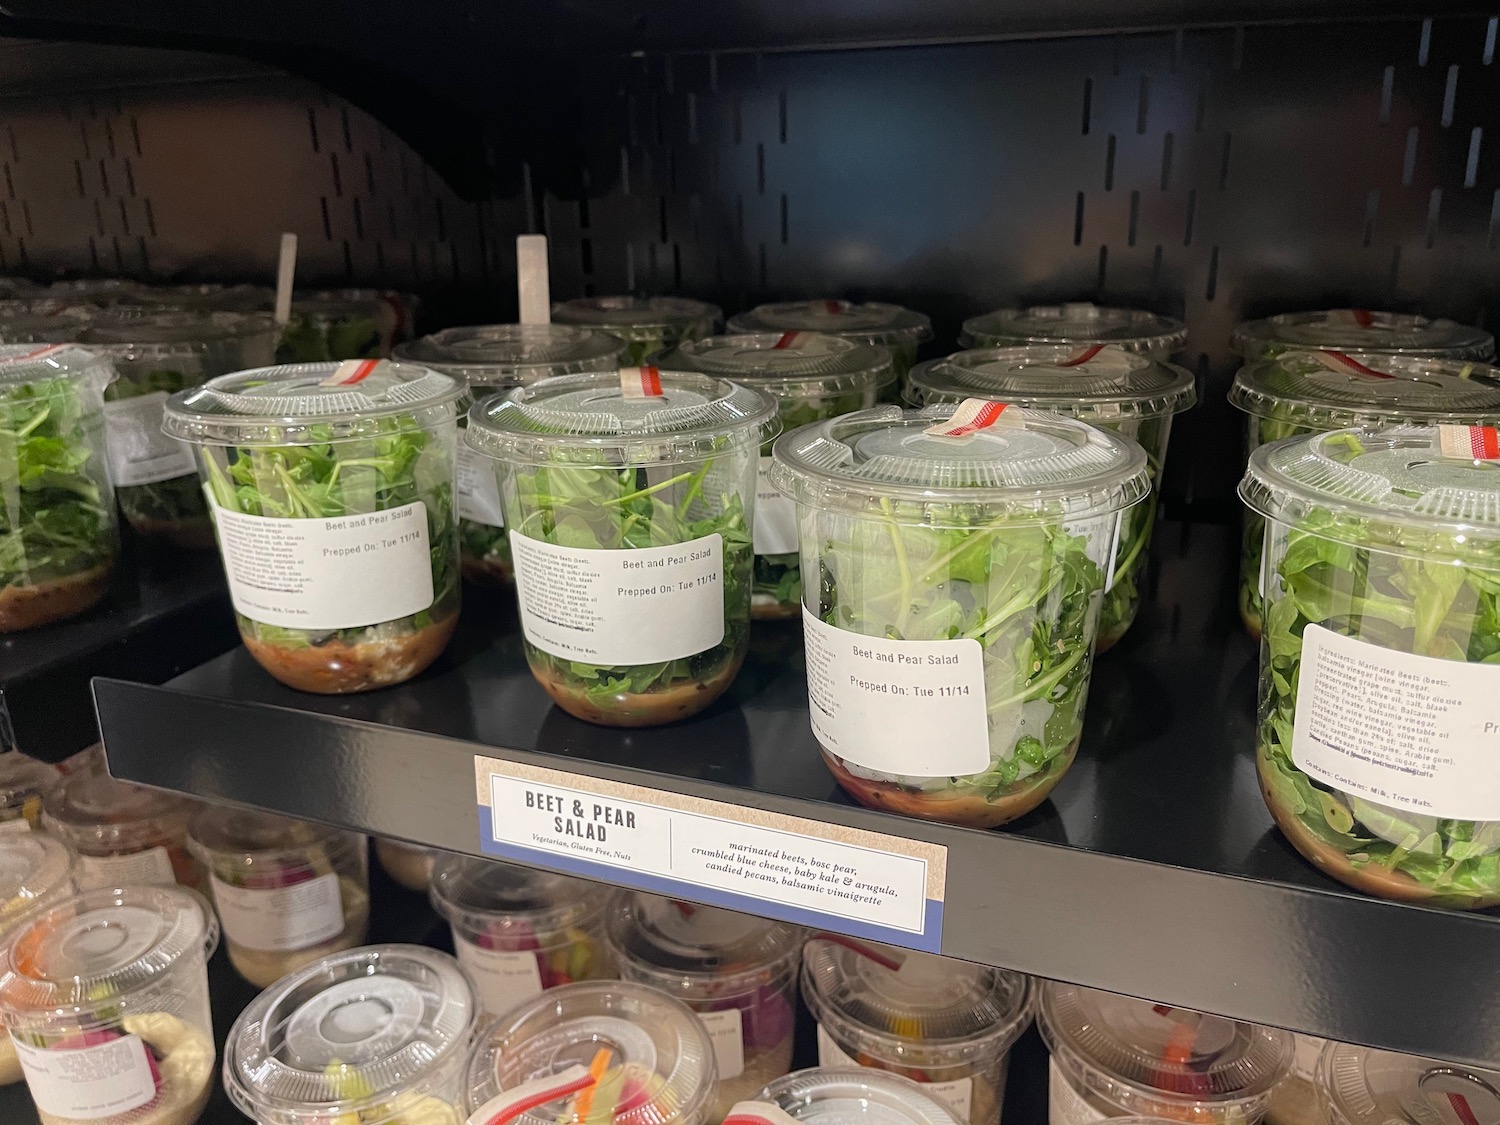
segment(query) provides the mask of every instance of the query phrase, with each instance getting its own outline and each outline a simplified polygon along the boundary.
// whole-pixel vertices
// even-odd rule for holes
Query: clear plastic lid
[[[121,781],[99,771],[72,775],[43,799],[43,825],[85,854],[124,855],[166,842],[183,839],[196,803],[177,795]]]
[[[1293,350],[1245,364],[1236,375],[1228,396],[1232,404],[1249,414],[1318,429],[1411,422],[1483,423],[1500,417],[1500,368],[1462,360],[1356,352],[1350,353],[1326,350]]]
[[[269,312],[274,308],[275,292],[270,287],[248,284],[200,283],[155,287],[148,292],[150,298],[163,304],[208,311],[254,312]]]
[[[700,1125],[712,1104],[717,1084],[712,1043],[704,1026],[687,1006],[650,986],[621,981],[571,983],[549,991],[500,1018],[482,1031],[471,1057],[468,1072],[469,1107],[473,1112],[520,1084],[546,1080],[577,1068],[590,1068],[602,1077],[589,1088],[533,1107],[513,1118],[518,1125],[567,1125],[585,1120],[592,1125]]]
[[[54,305],[49,302],[20,301],[16,302],[0,302],[0,342],[10,345],[72,342],[79,336],[94,310]]]
[[[1185,410],[1195,402],[1194,377],[1185,368],[1112,346],[1042,346],[985,348],[966,351],[915,365],[909,375],[909,396],[916,405],[958,401],[973,397],[1012,403],[1094,421],[1160,416]]]
[[[727,327],[734,333],[809,331],[847,337],[875,344],[914,346],[932,337],[931,321],[927,315],[895,304],[875,302],[858,303],[839,299],[813,299],[761,305],[731,318]]]
[[[664,369],[701,372],[751,384],[784,398],[867,392],[887,386],[896,379],[891,353],[884,347],[821,333],[795,332],[726,335],[684,342],[660,363]]]
[[[309,1125],[348,1120],[370,1125],[411,1120],[401,1113],[429,1095],[449,1105],[459,1092],[453,1076],[469,1045],[479,1009],[470,982],[452,957],[415,945],[376,945],[336,954],[286,977],[260,994],[239,1016],[225,1041],[225,1088],[236,1108],[263,1125]]]
[[[854,1069],[815,1068],[794,1072],[771,1082],[756,1099],[774,1104],[803,1125],[962,1125],[954,1113],[912,1080],[890,1072],[868,1068]]]
[[[556,322],[572,325],[604,327],[612,333],[659,330],[681,332],[718,323],[722,316],[721,310],[712,304],[688,298],[667,296],[640,297],[622,296],[604,296],[575,299],[553,305],[552,316]]]
[[[954,405],[938,405],[914,412],[881,406],[807,426],[777,439],[771,483],[798,502],[824,509],[869,510],[871,503],[891,498],[908,503],[982,505],[989,514],[1038,519],[1090,517],[1129,507],[1149,492],[1147,456],[1133,440],[1059,415],[1006,406],[997,424],[956,439],[926,432],[957,415]]]
[[[1231,347],[1249,360],[1281,347],[1326,348],[1385,354],[1408,354],[1486,360],[1495,356],[1494,339],[1490,333],[1445,319],[1430,319],[1422,316],[1361,309],[1334,309],[1281,314],[1240,324],[1231,333]]]
[[[1454,538],[1453,550],[1500,538],[1500,475],[1493,460],[1470,448],[1470,434],[1489,435],[1494,448],[1494,428],[1413,426],[1338,430],[1261,446],[1253,453],[1239,492],[1246,504],[1265,518],[1293,524],[1314,508],[1420,532],[1446,532]],[[1361,542],[1397,549],[1400,545],[1365,530]],[[1337,537],[1336,528],[1326,528],[1323,533]],[[1436,550],[1437,545],[1429,540],[1424,546]]]
[[[90,317],[77,334],[77,343],[106,349],[112,354],[124,354],[133,359],[145,359],[158,355],[164,357],[203,352],[211,348],[258,336],[273,339],[278,330],[271,314],[246,312],[200,312],[174,308],[144,307],[116,307],[100,311]]]
[[[1317,1083],[1331,1125],[1497,1125],[1500,1121],[1500,1071],[1443,1062],[1347,1044],[1330,1043],[1320,1058]]]
[[[1290,1071],[1293,1049],[1291,1035],[1279,1030],[1057,982],[1043,985],[1038,1017],[1041,1032],[1055,1060],[1070,1074],[1087,1074],[1087,1085],[1107,1101],[1131,1112],[1148,1113],[1189,1103],[1224,1109],[1238,1105],[1250,1121],[1257,1118],[1273,1087]]]
[[[116,372],[106,357],[70,344],[0,344],[0,397],[13,387],[56,379],[67,379],[90,387],[99,393],[114,380]]]
[[[156,983],[186,955],[208,956],[217,942],[218,929],[206,904],[197,894],[179,887],[131,887],[93,891],[75,896],[29,916],[16,930],[0,961],[0,1010],[13,1012],[62,1011],[110,1004],[120,995]]]
[[[84,301],[100,303],[110,303],[125,300],[138,300],[150,293],[151,288],[142,282],[123,278],[81,278],[55,281],[48,286],[46,292],[50,296],[73,301]]]
[[[624,957],[655,975],[666,977],[722,977],[751,973],[795,960],[805,936],[801,927],[728,910],[694,904],[645,893],[621,892],[611,904],[606,928],[612,946]]]
[[[531,383],[543,378],[574,373],[617,369],[622,350],[619,339],[606,333],[563,324],[500,324],[451,328],[396,346],[393,354],[397,360],[422,364],[449,375],[473,388],[507,388]]]
[[[999,309],[963,321],[959,344],[967,349],[1053,343],[1080,345],[1106,343],[1118,346],[1128,351],[1166,357],[1181,349],[1187,339],[1187,327],[1182,321],[1144,310],[1096,306],[1088,302]]]
[[[30,758],[16,750],[0,752],[0,824],[23,818],[34,826],[39,822],[42,802],[46,795],[61,782],[62,776],[55,766]]]
[[[435,910],[452,924],[473,930],[491,930],[498,926],[513,925],[528,932],[555,931],[582,924],[603,912],[605,891],[597,884],[560,874],[522,867],[514,864],[446,853],[436,862],[431,880],[430,896]]]
[[[6,939],[23,919],[34,911],[72,893],[73,854],[61,841],[40,833],[22,833],[0,837],[0,939]]]
[[[367,433],[372,421],[418,415],[424,423],[431,424],[455,417],[465,390],[451,378],[420,366],[373,359],[271,366],[219,376],[198,387],[174,394],[167,404],[163,428],[171,437],[202,444],[251,445],[297,444],[308,427],[317,426],[319,442]]]
[[[272,862],[285,853],[302,853],[309,848],[364,839],[358,835],[315,823],[255,810],[205,805],[193,819],[189,827],[189,843],[200,853],[244,857],[264,862]]]
[[[776,432],[776,399],[761,391],[707,375],[681,372],[657,372],[658,394],[629,395],[625,388],[633,372],[656,372],[656,368],[625,368],[617,372],[568,375],[542,381],[476,404],[470,413],[466,439],[471,446],[497,459],[534,464],[554,460],[559,450],[592,451],[600,461],[618,459],[626,463],[685,461],[721,453],[727,440],[758,445]]]

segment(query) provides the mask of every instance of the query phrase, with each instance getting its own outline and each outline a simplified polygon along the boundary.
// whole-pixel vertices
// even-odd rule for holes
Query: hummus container
[[[174,883],[204,891],[205,871],[187,848],[187,824],[200,806],[188,798],[118,780],[98,770],[71,775],[44,798],[42,824],[45,830],[67,843],[78,854],[77,881],[81,890],[138,885],[169,886]]]

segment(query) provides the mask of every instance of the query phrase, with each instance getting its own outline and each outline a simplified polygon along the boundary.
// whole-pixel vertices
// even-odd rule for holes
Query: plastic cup
[[[716,306],[689,298],[607,296],[576,299],[554,305],[551,312],[554,323],[601,330],[620,339],[625,345],[628,362],[639,364],[663,354],[684,341],[712,335],[722,318],[722,311]]]
[[[873,406],[896,380],[888,348],[806,331],[718,336],[685,343],[659,362],[663,370],[695,371],[749,385],[776,397],[782,431]],[[751,614],[758,621],[800,617],[802,585],[798,549],[795,506],[768,483],[771,442],[761,448],[753,533],[755,569]]]
[[[686,1003],[700,1018],[713,1041],[720,1087],[711,1117],[721,1120],[735,1103],[751,1097],[774,1078],[786,1074],[792,1063],[798,964],[805,933],[800,927],[735,912],[629,891],[618,893],[609,910],[607,933],[622,978],[650,985]]]
[[[188,847],[208,870],[210,887],[231,965],[251,984],[264,988],[303,966],[365,942],[370,912],[366,840],[363,835],[256,811],[209,807],[197,814],[189,828]]]
[[[864,941],[821,935],[806,944],[801,975],[803,997],[818,1026],[818,1058],[822,1067],[865,1066],[910,1077],[970,1125],[999,1125],[1011,1047],[1032,1021],[1037,986],[1023,974]]]
[[[1500,796],[1488,779],[1489,757],[1477,715],[1488,711],[1494,694],[1493,663],[1500,646],[1494,615],[1500,611],[1500,484],[1492,427],[1413,426],[1340,430],[1261,447],[1253,456],[1239,494],[1266,522],[1266,589],[1257,758],[1262,791],[1276,823],[1298,851],[1330,876],[1380,898],[1464,908],[1500,905]]]
[[[46,795],[60,784],[62,776],[57,767],[28,757],[16,750],[0,752],[0,842],[6,834],[21,833],[40,828],[43,802]]]
[[[1313,1036],[1292,1032],[1293,1050],[1291,1070],[1284,1079],[1273,1088],[1265,1119],[1268,1125],[1328,1125],[1324,1107],[1324,1099],[1317,1089],[1317,1072],[1320,1056],[1328,1041]]]
[[[1375,354],[1461,359],[1487,361],[1495,356],[1494,338],[1490,333],[1445,319],[1364,309],[1332,309],[1286,313],[1238,324],[1231,334],[1231,348],[1250,362],[1292,350],[1325,349]]]
[[[479,1011],[470,982],[451,956],[414,945],[376,945],[350,950],[303,969],[262,992],[238,1017],[225,1040],[224,1086],[233,1106],[259,1125],[461,1125],[465,1059]]]
[[[533,674],[555,702],[573,716],[605,725],[633,727],[660,725],[697,713],[718,698],[733,680],[747,652],[753,572],[752,527],[758,447],[775,431],[775,401],[762,392],[709,376],[631,368],[547,379],[474,406],[466,434],[469,444],[499,462],[502,498],[515,564],[525,650]]]
[[[1181,320],[1138,309],[1102,307],[1084,301],[1057,305],[1003,308],[965,320],[958,339],[962,348],[990,348],[1035,345],[1068,345],[1072,346],[1111,345],[1165,362],[1182,349],[1187,339],[1187,327]]]
[[[0,1015],[9,1031],[42,1125],[73,1125],[80,1122],[111,1125],[190,1125],[198,1120],[214,1088],[214,1052],[206,962],[217,942],[217,928],[202,898],[178,887],[132,887],[83,893],[33,915],[19,927],[0,958]]]
[[[141,281],[122,278],[80,278],[56,281],[46,287],[45,297],[68,302],[106,307],[122,304],[139,303],[147,298],[152,288]]]
[[[731,318],[728,327],[730,333],[791,332],[811,331],[885,347],[891,351],[895,381],[885,389],[894,402],[901,382],[915,361],[919,345],[932,338],[931,320],[927,315],[898,305],[879,302],[858,302],[824,298],[761,305]]]
[[[274,358],[277,364],[302,364],[389,356],[394,345],[410,338],[416,313],[417,298],[409,295],[367,289],[297,292],[292,303],[290,320],[282,330]]]
[[[1148,495],[1147,455],[1131,440],[1065,417],[976,401],[909,412],[882,406],[802,428],[776,441],[771,482],[797,502],[803,573],[822,576],[803,588],[810,712],[825,762],[846,791],[863,804],[927,819],[991,828],[1039,806],[1071,765],[1080,735],[1106,574],[1125,511]],[[955,438],[928,431],[966,430]]]
[[[755,1100],[772,1105],[804,1125],[961,1125],[961,1121],[944,1103],[926,1093],[919,1084],[896,1074],[865,1068],[857,1070],[821,1067],[799,1071],[777,1079],[764,1088]],[[753,1104],[737,1112],[736,1117],[755,1108]]]
[[[1247,414],[1247,459],[1262,445],[1287,438],[1352,426],[1376,426],[1405,423],[1450,424],[1487,424],[1500,420],[1500,369],[1466,360],[1359,352],[1287,349],[1246,364],[1237,374],[1229,394],[1230,401]],[[1244,517],[1240,573],[1239,602],[1242,620],[1253,637],[1260,637],[1262,606],[1264,524],[1253,510]]]
[[[358,692],[404,682],[425,669],[445,648],[457,624],[460,592],[455,486],[458,402],[464,392],[451,378],[421,367],[384,361],[352,361],[346,364],[310,364],[263,368],[226,375],[170,398],[166,410],[166,432],[193,444],[203,488],[210,498],[242,640],[255,659],[277,680],[299,690],[327,694]]]
[[[0,499],[0,532],[8,546],[0,566],[0,633],[18,632],[76,615],[96,605],[106,595],[118,553],[113,492],[106,459],[103,394],[115,375],[107,359],[67,345],[0,345]]]
[[[0,945],[6,943],[25,921],[33,915],[70,897],[76,892],[73,877],[74,857],[65,844],[41,833],[26,832],[0,837]],[[0,1085],[9,1085],[21,1081],[23,1077],[19,1059],[8,1034],[0,1038]]]
[[[434,866],[439,854],[438,850],[413,846],[382,838],[374,841],[375,854],[385,872],[400,886],[410,891],[427,894]]]
[[[469,1060],[467,1106],[473,1118],[484,1122],[521,1096],[530,1107],[512,1118],[514,1125],[556,1125],[558,1121],[611,1125],[702,1125],[710,1120],[716,1092],[714,1055],[708,1033],[690,1009],[668,995],[635,982],[583,982],[558,988],[514,1009],[480,1031]],[[550,1090],[566,1091],[554,1098],[536,1104]]]
[[[1490,1123],[1500,1119],[1500,1070],[1480,1068],[1340,1043],[1328,1043],[1320,1056],[1316,1085],[1325,1125],[1431,1125],[1438,1122]]]
[[[467,387],[475,400],[557,375],[618,369],[624,346],[618,338],[599,331],[565,325],[503,324],[453,328],[397,346],[394,353],[398,360],[418,363],[448,375]],[[495,463],[461,440],[458,449],[458,504],[461,557],[464,578],[481,585],[509,585],[514,576]],[[461,429],[468,421],[460,417]]]
[[[1061,983],[1043,984],[1037,1022],[1050,1052],[1049,1125],[1083,1125],[1104,1118],[1144,1116],[1217,1125],[1253,1125],[1264,1116],[1274,1088],[1291,1069],[1292,1037],[1283,1031]]]
[[[1130,352],[1117,344],[986,348],[969,351],[917,365],[909,376],[907,396],[912,405],[957,404],[967,398],[981,398],[1062,414],[1128,436],[1141,445],[1147,455],[1153,490],[1160,487],[1173,417],[1195,403],[1194,378],[1185,368],[1153,358],[1155,351]],[[1150,501],[1133,506],[1124,515],[1105,585],[1096,651],[1107,651],[1125,635],[1138,611],[1157,505]]]
[[[601,886],[586,881],[505,863],[455,855],[442,858],[434,870],[430,897],[436,912],[449,922],[458,959],[475,982],[482,1007],[491,1015],[500,1015],[546,990],[582,980],[614,978],[616,970],[603,936],[604,900]]]
[[[187,825],[200,805],[188,799],[115,779],[102,772],[87,772],[70,776],[44,798],[42,822],[44,829],[66,842],[78,855],[77,881],[81,891],[136,885],[169,886],[175,883],[203,891],[206,872],[187,848]]]

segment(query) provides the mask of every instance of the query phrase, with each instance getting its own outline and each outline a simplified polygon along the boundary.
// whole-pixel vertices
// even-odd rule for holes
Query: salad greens
[[[1157,502],[1154,495],[1122,512],[1112,582],[1104,593],[1101,607],[1097,648],[1101,652],[1110,648],[1127,632],[1139,610],[1150,542],[1156,517]],[[1164,451],[1170,415],[1137,419],[1129,423],[1095,423],[1104,428],[1133,437],[1146,451],[1153,493],[1160,487]]]
[[[506,582],[512,579],[513,565],[507,531],[503,528],[461,517],[458,522],[461,554],[465,575],[472,580],[493,581],[497,578]]]
[[[383,354],[381,329],[374,317],[351,314],[339,314],[317,309],[307,310],[295,308],[277,346],[275,358],[277,364],[302,363],[379,357]]]
[[[1262,629],[1262,599],[1260,591],[1265,524],[1263,517],[1248,508],[1243,515],[1239,591],[1239,607],[1242,620],[1251,637],[1260,638]],[[1249,420],[1250,429],[1247,444],[1247,455],[1263,444],[1316,432],[1312,428],[1287,421],[1251,416]]]
[[[117,486],[116,494],[122,511],[132,526],[143,533],[153,533],[159,530],[170,537],[181,537],[208,546],[212,545],[212,527],[203,493],[196,474],[188,474],[153,483]],[[113,401],[160,393],[171,394],[197,383],[199,379],[176,370],[163,368],[152,369],[139,376],[131,375],[127,363],[117,363],[122,375],[105,391],[105,401]]]

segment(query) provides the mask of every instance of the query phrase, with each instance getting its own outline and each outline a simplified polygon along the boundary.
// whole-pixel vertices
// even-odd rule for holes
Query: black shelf
[[[987,832],[930,824],[855,807],[824,770],[808,726],[798,630],[758,630],[752,657],[728,698],[698,718],[659,731],[619,731],[586,725],[553,708],[528,674],[517,635],[500,602],[471,600],[452,650],[432,671],[403,687],[354,698],[313,697],[279,687],[238,649],[157,688],[102,679],[94,685],[110,766],[118,777],[480,855],[475,754],[942,845],[947,849],[947,902],[940,949],[947,954],[1349,1041],[1474,1063],[1500,1059],[1500,1025],[1476,998],[1500,993],[1500,913],[1462,914],[1382,902],[1349,891],[1303,862],[1275,832],[1258,792],[1252,758],[1257,651],[1240,630],[1233,603],[1239,532],[1231,525],[1165,523],[1156,535],[1151,594],[1132,635],[1097,664],[1080,758],[1048,804],[1007,829]]]

